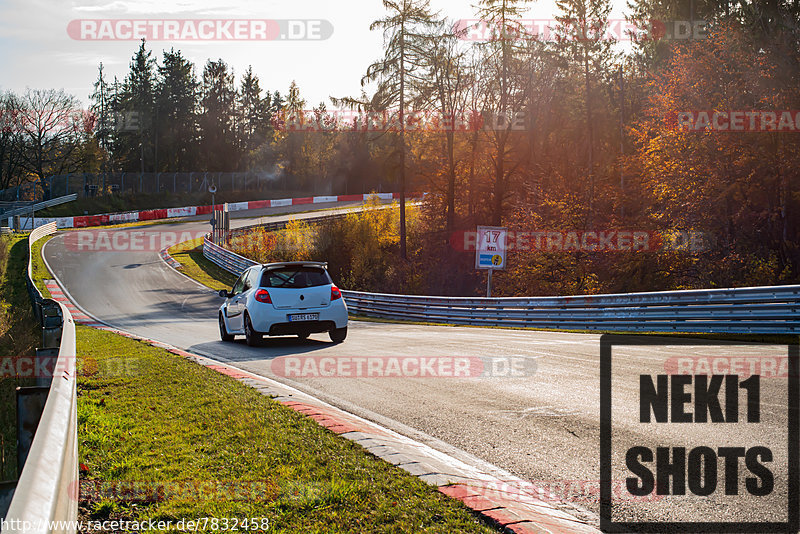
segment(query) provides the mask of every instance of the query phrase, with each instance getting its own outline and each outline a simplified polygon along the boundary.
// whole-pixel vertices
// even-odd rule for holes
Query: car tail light
[[[338,287],[332,284],[331,289],[331,293],[330,300],[332,301],[338,299],[342,297],[341,293]]]
[[[263,303],[272,303],[269,293],[265,290],[263,289],[259,289],[255,294],[255,300],[256,300]]]

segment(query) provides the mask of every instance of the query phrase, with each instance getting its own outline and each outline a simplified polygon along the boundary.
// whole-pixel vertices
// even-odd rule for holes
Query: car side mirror
[[[223,298],[229,298],[231,295],[227,290],[223,289],[219,291],[218,295]]]

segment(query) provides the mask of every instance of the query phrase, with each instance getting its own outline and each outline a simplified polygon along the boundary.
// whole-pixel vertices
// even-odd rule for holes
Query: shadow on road
[[[283,356],[305,354],[341,345],[334,344],[333,342],[310,338],[306,340],[301,340],[294,336],[282,336],[271,338],[265,337],[258,347],[249,347],[242,338],[232,342],[215,341],[192,345],[188,350],[201,352],[205,354],[213,354],[217,357],[223,358],[231,362],[242,362],[262,360],[269,360]],[[316,334],[321,338],[328,334]]]

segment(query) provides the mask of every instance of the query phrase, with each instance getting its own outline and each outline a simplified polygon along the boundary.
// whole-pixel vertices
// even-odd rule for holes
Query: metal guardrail
[[[380,318],[469,325],[636,332],[737,333],[800,333],[800,285],[763,287],[559,297],[504,298],[471,298],[414,296],[341,291],[351,313]]]
[[[29,253],[26,282],[34,311],[43,328],[43,347],[58,347],[58,353],[46,401],[7,513],[4,532],[75,533],[77,526],[78,498],[77,398],[76,381],[76,338],[74,321],[67,307],[56,301],[44,298],[33,282],[31,245],[39,239],[56,231],[55,222],[37,228],[28,236]]]
[[[57,231],[57,223],[53,222],[38,227],[31,232],[28,238],[28,259],[26,283],[30,299],[33,307],[34,314],[44,327],[42,308],[43,296],[33,282],[32,265],[32,245],[41,238],[54,233]],[[50,304],[49,308],[53,308]]]
[[[467,325],[634,332],[731,333],[762,333],[789,334],[800,333],[800,285],[760,287],[554,297],[517,297],[497,298],[415,296],[345,291],[341,291],[351,313],[378,318]],[[203,252],[206,258],[237,276],[254,262],[206,240]]]
[[[208,233],[204,238],[203,255],[208,259],[222,268],[238,276],[247,268],[258,263],[254,261],[239,255],[220,246],[213,243],[210,239],[210,235]]]
[[[67,308],[58,302],[64,320],[58,358],[53,379],[35,436],[6,517],[7,528],[2,532],[49,533],[75,533],[77,525],[78,501],[77,495],[78,483],[77,413],[75,330],[74,322]]]
[[[73,201],[77,199],[77,194],[73,192],[73,194],[60,197],[17,208],[12,210],[0,213],[0,218],[10,218],[19,215],[25,215],[37,211],[65,203]]]

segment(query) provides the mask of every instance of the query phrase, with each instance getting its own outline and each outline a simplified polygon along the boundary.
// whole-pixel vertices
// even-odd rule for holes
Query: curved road
[[[594,513],[600,513],[596,491],[599,474],[599,335],[459,327],[429,326],[351,321],[347,340],[338,346],[330,343],[326,334],[315,335],[303,343],[293,338],[267,338],[261,347],[250,348],[241,341],[226,344],[219,340],[215,316],[220,300],[214,293],[172,270],[159,258],[158,251],[80,251],[66,238],[71,232],[63,232],[47,243],[43,252],[57,279],[79,305],[96,318],[118,328],[171,344],[283,382],[454,455],[463,451],[563,495]],[[712,349],[700,347],[671,347],[662,349],[634,348],[614,352],[613,429],[614,481],[628,477],[624,462],[625,450],[633,445],[656,446],[677,442],[692,446],[769,444],[777,460],[785,460],[785,378],[762,379],[762,419],[759,425],[692,424],[687,426],[638,423],[639,375],[663,373],[666,357],[711,354]],[[270,365],[275,357],[292,355],[344,357],[391,356],[521,358],[528,376],[481,378],[316,378],[288,379],[275,376]],[[725,511],[727,521],[785,520],[786,475],[776,471],[775,492],[764,498],[719,496],[671,498],[652,502],[615,501],[614,520],[707,520]],[[203,220],[122,229],[118,231],[199,232],[209,228]],[[246,213],[268,219],[271,213],[286,213],[290,208],[273,208]],[[786,355],[777,349],[750,350],[750,355]],[[234,228],[254,221],[238,219],[231,222]],[[740,488],[744,489],[744,473],[740,475]]]

